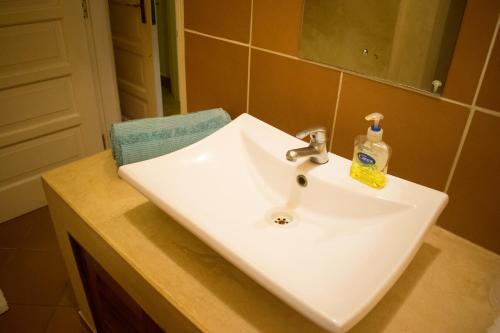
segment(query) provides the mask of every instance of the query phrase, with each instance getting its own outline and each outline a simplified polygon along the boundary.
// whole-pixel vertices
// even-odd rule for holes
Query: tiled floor
[[[8,303],[10,310],[0,316],[0,332],[31,333],[43,332],[80,333],[89,332],[82,325],[77,311],[77,307],[58,246],[47,207],[43,207],[27,214],[0,224],[0,288],[3,292]]]

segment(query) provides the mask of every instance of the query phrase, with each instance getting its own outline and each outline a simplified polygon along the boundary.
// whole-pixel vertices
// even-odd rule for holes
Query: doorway
[[[175,6],[175,0],[156,0],[157,25],[158,29],[159,63],[160,61],[160,79],[162,95],[163,115],[168,116],[180,113],[180,102],[178,76],[177,48],[176,37]]]
[[[108,10],[113,49],[117,85],[121,116],[122,120],[136,119],[148,117],[168,116],[180,113],[180,107],[176,34],[176,0],[108,0]]]

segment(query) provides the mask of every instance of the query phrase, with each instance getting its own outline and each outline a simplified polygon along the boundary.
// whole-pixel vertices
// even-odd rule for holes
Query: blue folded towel
[[[165,117],[153,118],[148,118],[113,124],[111,130],[111,140],[113,152],[113,156],[118,166],[136,162],[160,156],[177,150],[196,142],[205,137],[211,134],[231,121],[230,116],[220,108],[181,115]]]

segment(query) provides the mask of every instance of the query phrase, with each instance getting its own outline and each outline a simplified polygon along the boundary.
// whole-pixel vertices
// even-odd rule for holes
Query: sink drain
[[[303,187],[307,187],[308,183],[306,176],[302,174],[298,175],[297,174],[296,180],[299,185]]]
[[[281,217],[277,217],[274,219],[274,223],[281,224],[289,224],[287,223],[291,222],[287,217],[283,216]]]
[[[281,225],[285,225],[290,223],[293,222],[293,217],[291,214],[284,212],[277,212],[271,215],[271,220],[275,223]]]

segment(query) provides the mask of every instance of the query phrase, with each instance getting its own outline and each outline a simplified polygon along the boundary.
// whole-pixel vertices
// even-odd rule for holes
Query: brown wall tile
[[[500,112],[500,81],[499,83],[500,75],[500,34],[497,34],[496,40],[492,51],[488,65],[482,84],[476,105]]]
[[[345,73],[333,143],[333,152],[351,159],[354,136],[365,133],[368,125],[363,119],[366,114],[377,111],[386,115],[384,139],[393,147],[393,156],[389,165],[389,173],[443,191],[469,113],[468,109],[448,102],[351,75]],[[307,126],[324,125],[331,129],[338,85],[339,73],[324,67],[252,49],[249,113],[293,135]],[[476,111],[450,190],[450,203],[440,221],[443,226],[494,251],[500,252],[498,240],[500,215],[495,200],[499,196],[493,191],[499,187],[499,158],[487,148],[495,141],[494,134],[500,131],[500,119]],[[221,106],[228,110],[233,118],[246,110],[246,101],[248,48],[186,33],[186,63],[188,110],[192,111]],[[472,102],[500,9],[500,0],[469,0],[444,91],[445,97],[466,103]],[[296,56],[298,52],[303,0],[253,0],[252,44],[259,47]],[[209,34],[244,42],[248,42],[250,16],[250,1],[219,1],[185,0],[186,27]],[[479,105],[500,112],[497,79],[500,75],[500,42],[497,40],[478,100]]]
[[[331,132],[339,78],[339,72],[323,67],[256,50],[253,49],[251,59],[250,98],[249,113],[274,126],[293,135],[299,131],[312,126],[325,126]]]
[[[468,0],[459,36],[445,86],[443,95],[448,98],[470,104],[472,102],[479,79],[493,34],[500,9],[500,1],[496,0]]]
[[[230,0],[219,0],[215,1],[209,0],[184,0],[184,22],[185,28],[194,30],[208,34],[230,39],[246,43],[249,43],[250,23],[251,0],[240,0],[236,1]]]
[[[458,147],[468,114],[468,109],[430,97],[366,79],[344,74],[339,107],[333,141],[333,153],[352,159],[354,137],[359,134],[365,134],[369,124],[363,119],[368,113],[377,112],[384,114],[385,118],[382,122],[384,130],[384,141],[393,147],[393,155],[389,163],[389,173],[439,190],[443,191]]]
[[[233,119],[246,111],[248,48],[241,46],[194,34],[186,32],[185,37],[186,61],[186,74],[187,106],[189,112],[218,107],[222,107],[230,114]]]
[[[449,190],[450,201],[438,223],[444,227],[474,242],[500,254],[500,211],[498,190],[500,186],[500,156],[497,144],[500,127],[500,117],[491,116],[477,111],[474,116],[455,172]]]
[[[289,54],[294,56],[298,54],[299,40],[301,29],[303,10],[303,0],[275,0],[271,1],[263,0],[254,0],[253,5],[252,45],[283,53]]]

